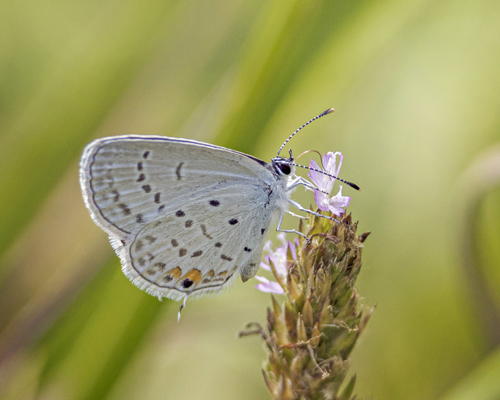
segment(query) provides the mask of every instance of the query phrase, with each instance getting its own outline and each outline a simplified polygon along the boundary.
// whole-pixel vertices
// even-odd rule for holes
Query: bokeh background
[[[255,282],[239,283],[220,297],[190,302],[177,324],[178,303],[157,300],[134,287],[123,274],[104,233],[93,224],[83,203],[78,182],[78,162],[84,145],[96,137],[129,134],[152,134],[191,138],[237,149],[269,161],[285,138],[305,121],[332,106],[337,112],[310,125],[291,142],[296,155],[307,149],[344,152],[343,177],[359,184],[363,191],[343,190],[353,198],[349,208],[361,231],[373,232],[365,244],[364,266],[357,285],[366,306],[378,305],[366,332],[352,355],[352,372],[357,374],[357,394],[364,399],[500,399],[500,189],[500,2],[487,0],[394,1],[390,0],[146,0],[20,0],[0,3],[0,399],[270,399],[260,371],[265,354],[259,337],[237,339],[237,333],[250,321],[264,322],[270,297],[254,289]],[[301,192],[296,197],[305,205],[314,200]]]

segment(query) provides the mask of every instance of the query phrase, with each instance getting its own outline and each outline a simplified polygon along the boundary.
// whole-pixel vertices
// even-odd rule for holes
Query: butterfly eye
[[[291,167],[287,164],[279,164],[278,166],[282,173],[286,175],[289,175],[291,172]]]

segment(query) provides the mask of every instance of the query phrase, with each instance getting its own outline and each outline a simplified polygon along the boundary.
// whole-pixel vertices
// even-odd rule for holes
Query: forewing
[[[123,239],[143,226],[188,202],[192,202],[220,188],[249,184],[258,179],[269,180],[270,176],[264,162],[247,155],[216,146],[190,140],[164,137],[140,136],[136,137],[124,136],[98,139],[87,146],[82,157],[80,172],[80,179],[84,200],[95,222],[108,233]]]

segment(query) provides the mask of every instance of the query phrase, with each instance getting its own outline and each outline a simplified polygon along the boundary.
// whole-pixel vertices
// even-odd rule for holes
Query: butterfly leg
[[[304,178],[299,176],[295,179],[291,181],[291,182],[287,188],[287,190],[292,190],[301,185],[307,190],[311,190],[312,191],[317,188],[311,183]]]
[[[297,214],[291,212],[287,210],[286,213],[293,216],[301,219],[305,219],[309,217],[307,217],[301,216]]]
[[[178,322],[180,321],[181,313],[182,309],[185,307],[187,298],[187,294],[184,298],[183,302],[180,307],[178,314]]]
[[[329,219],[338,223],[340,222],[336,219],[328,216],[323,215],[313,211],[306,208],[305,208],[298,203],[294,201],[289,199],[289,202],[301,211],[323,218]]]
[[[280,216],[277,228],[276,230],[279,232],[292,233],[298,234],[299,235],[303,237],[310,243],[310,242],[306,235],[298,231],[294,230],[286,230],[280,229],[284,214],[283,210],[280,215]]]

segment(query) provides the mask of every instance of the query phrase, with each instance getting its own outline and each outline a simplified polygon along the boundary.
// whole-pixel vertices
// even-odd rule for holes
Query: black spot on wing
[[[206,226],[203,224],[201,224],[200,227],[202,231],[202,234],[206,237],[211,240],[214,238],[207,233]]]
[[[149,241],[150,244],[156,241],[157,238],[151,235],[148,235],[144,237],[147,241]]]
[[[143,242],[139,239],[138,241],[137,239],[135,246],[135,250],[139,252],[143,247]]]
[[[131,214],[131,210],[126,204],[122,203],[120,204],[119,205],[119,206],[122,210],[124,214],[125,215],[129,215]]]
[[[177,166],[176,171],[177,180],[181,180],[182,179],[181,172],[181,167],[183,166],[184,162],[182,162]]]
[[[182,283],[183,288],[189,288],[191,285],[192,287],[193,281],[189,279],[185,279]]]

